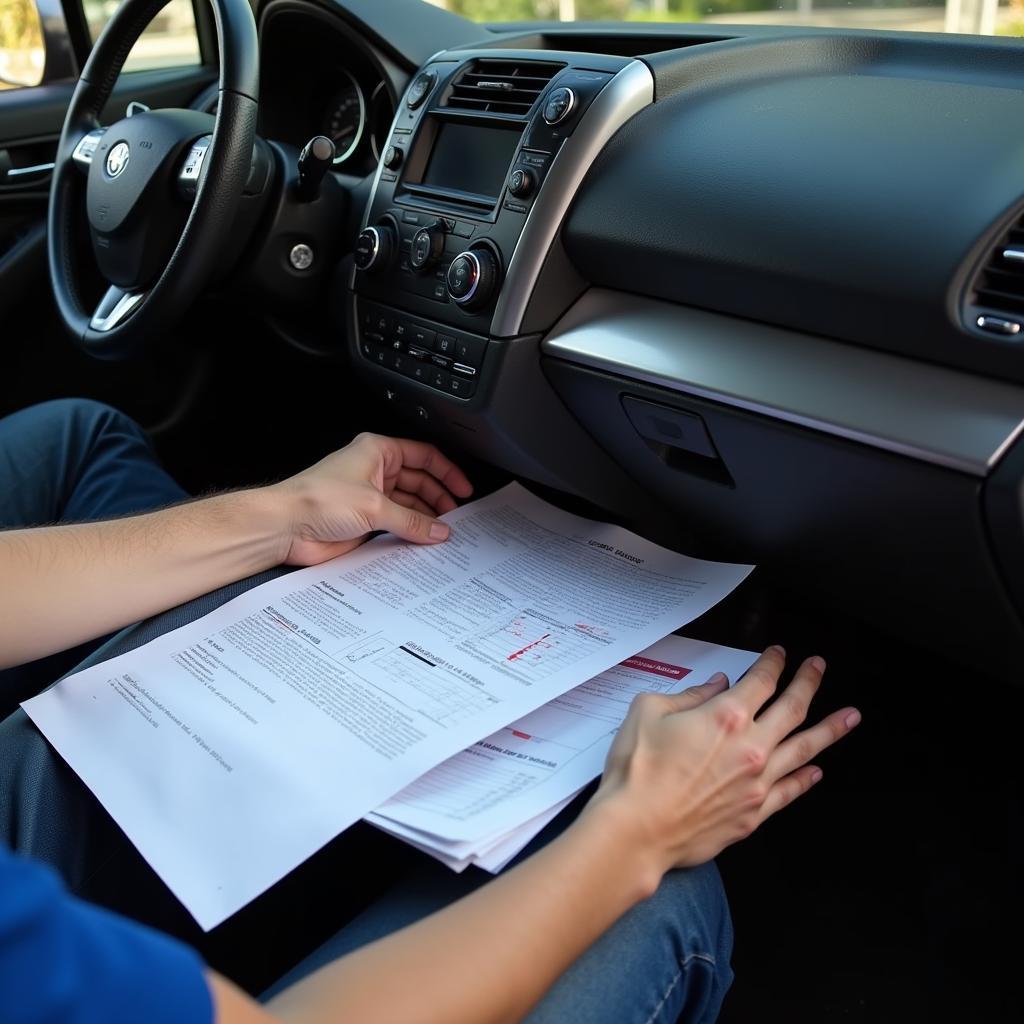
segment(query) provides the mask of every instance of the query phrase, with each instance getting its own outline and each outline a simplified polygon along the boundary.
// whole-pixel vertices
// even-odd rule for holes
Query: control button
[[[359,343],[359,348],[362,355],[368,359],[372,358],[372,344],[370,340],[364,337]]]
[[[576,96],[572,89],[562,87],[554,90],[550,95],[543,109],[543,120],[550,125],[557,125],[567,118],[576,105]]]
[[[305,271],[311,267],[315,258],[313,249],[307,243],[298,243],[290,249],[289,258],[289,263],[296,271]]]
[[[439,225],[435,224],[428,227],[424,227],[417,231],[413,237],[410,253],[410,263],[415,270],[422,270],[441,256],[444,250],[445,233]]]
[[[537,151],[524,150],[520,156],[521,163],[528,164],[539,169],[545,167],[549,157],[549,154]]]
[[[430,372],[429,382],[432,386],[447,391],[450,387],[451,376],[446,370],[438,368],[433,368]]]
[[[409,356],[415,359],[423,361],[429,361],[431,354],[427,349],[419,347],[415,345],[410,345],[408,349]]]
[[[427,349],[433,348],[435,339],[435,332],[415,325],[412,330],[411,340],[411,344]]]
[[[471,223],[460,221],[456,221],[453,226],[452,233],[460,237],[468,238],[472,236],[475,226]]]
[[[437,334],[434,347],[437,352],[443,355],[452,356],[456,355],[457,344],[457,340],[454,336],[445,334]]]
[[[409,211],[403,211],[402,216],[402,222],[411,225],[422,225],[428,218],[421,214],[419,214]]]
[[[506,210],[525,214],[528,210],[527,205],[517,201],[506,200],[503,205]]]
[[[390,321],[388,317],[384,315],[377,314],[374,318],[372,324],[374,330],[383,336],[389,332],[390,326]]]
[[[410,362],[407,356],[401,352],[391,352],[389,359],[388,364],[392,370],[400,373],[404,373],[404,368]]]
[[[388,351],[379,345],[373,344],[371,352],[371,359],[376,363],[383,365],[387,365],[389,357]]]
[[[394,228],[384,222],[365,229],[358,236],[353,253],[353,260],[359,270],[372,273],[385,269],[392,263],[396,246],[397,234]]]
[[[451,359],[445,355],[434,354],[429,358],[434,366],[444,369],[451,369],[453,364]]]
[[[989,315],[979,315],[976,320],[976,326],[987,332],[1008,337],[1018,335],[1021,331],[1021,323]]]
[[[382,343],[384,340],[384,335],[375,331],[367,331],[364,336],[370,341],[376,343]]]
[[[510,193],[515,196],[521,198],[527,197],[533,193],[536,183],[536,178],[533,172],[529,168],[517,167],[510,176],[508,188]]]
[[[395,340],[402,342],[410,336],[411,332],[409,325],[400,321],[396,321],[393,330]]]
[[[465,378],[452,375],[449,382],[449,393],[457,397],[467,399],[474,395],[476,387],[476,382]]]
[[[452,262],[447,274],[448,289],[452,297],[456,302],[463,300],[475,290],[479,277],[479,261],[474,253],[468,252],[460,255]]]
[[[461,363],[455,362],[451,368],[454,373],[460,374],[467,377],[475,377],[477,372],[475,368]]]
[[[421,419],[426,421],[429,417],[429,411],[423,406],[421,405],[416,407],[415,414]]]
[[[433,289],[433,298],[438,301],[447,302],[448,298],[448,293],[447,286],[443,283],[437,283]]]
[[[412,362],[406,365],[405,375],[411,379],[425,384],[429,383],[433,369],[428,363],[422,362]]]
[[[411,85],[407,95],[406,104],[409,109],[415,109],[421,105],[433,88],[437,79],[436,72],[428,71],[418,75]]]
[[[481,308],[491,301],[497,289],[499,274],[499,266],[497,258],[489,248],[481,245],[458,255],[449,269],[448,280],[448,288],[452,298],[459,305],[467,309]]]
[[[404,154],[402,149],[393,145],[389,145],[385,150],[382,161],[385,167],[391,170],[395,170],[401,165]]]
[[[459,337],[456,343],[454,357],[458,363],[474,366],[479,366],[482,361],[486,343],[483,339],[464,337]]]

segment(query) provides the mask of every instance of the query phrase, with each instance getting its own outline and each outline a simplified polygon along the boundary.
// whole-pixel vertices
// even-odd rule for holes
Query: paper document
[[[445,515],[452,534],[444,544],[425,548],[384,535],[335,560],[273,580],[143,647],[78,673],[23,705],[31,717],[203,928],[209,929],[231,915],[341,832],[447,758],[612,666],[710,608],[746,577],[752,567],[700,561],[670,552],[619,528],[569,515],[514,484]]]
[[[607,753],[635,695],[642,692],[674,693],[707,680],[715,671],[723,671],[734,684],[757,659],[755,653],[670,635],[445,761],[416,780],[366,819],[460,870],[471,863],[500,870],[576,793],[601,773]],[[498,848],[508,856],[485,856]]]

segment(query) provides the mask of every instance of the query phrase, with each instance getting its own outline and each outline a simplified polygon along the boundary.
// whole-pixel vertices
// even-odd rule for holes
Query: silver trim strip
[[[16,168],[11,168],[7,170],[6,177],[10,178],[24,175],[41,174],[52,172],[55,167],[55,163],[49,162],[36,165]]]
[[[551,165],[528,215],[522,232],[508,265],[508,269],[496,306],[492,322],[491,335],[499,337],[515,337],[520,333],[527,307],[545,260],[580,184],[601,150],[622,125],[654,100],[654,79],[647,65],[634,60],[615,75],[592,102],[572,134],[563,145]]]
[[[579,299],[542,343],[544,354],[693,395],[983,478],[1024,430],[1024,387],[830,340],[659,301],[594,288]]]

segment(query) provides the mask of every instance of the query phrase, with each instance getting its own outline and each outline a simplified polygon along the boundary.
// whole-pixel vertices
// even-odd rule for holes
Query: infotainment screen
[[[422,180],[423,185],[431,185],[496,198],[500,193],[522,133],[521,125],[511,129],[443,121],[440,125]]]

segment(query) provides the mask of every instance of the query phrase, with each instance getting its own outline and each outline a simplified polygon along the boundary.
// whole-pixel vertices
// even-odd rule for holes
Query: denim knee
[[[635,906],[572,965],[527,1018],[529,1024],[670,1024],[709,1024],[716,1020],[733,975],[731,969],[732,928],[724,888],[714,863],[668,873],[654,896]]]
[[[56,431],[62,425],[71,425],[80,436],[92,436],[94,432],[113,430],[130,433],[144,440],[145,434],[133,419],[116,408],[95,400],[83,398],[66,398],[47,401],[31,407],[27,411],[37,417],[42,428]]]

